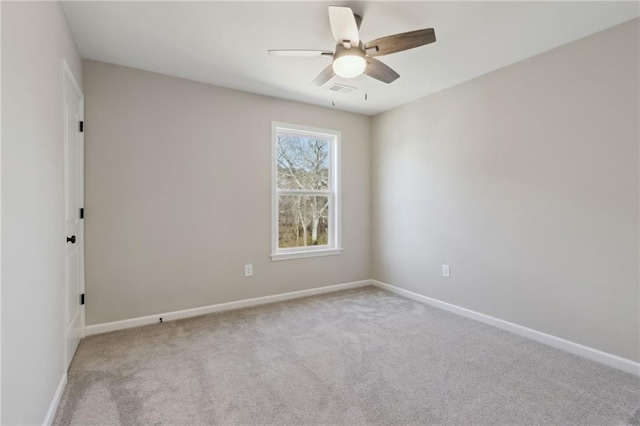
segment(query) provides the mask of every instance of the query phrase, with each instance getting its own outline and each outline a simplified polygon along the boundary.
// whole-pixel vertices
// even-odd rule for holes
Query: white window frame
[[[274,261],[340,254],[342,250],[341,239],[341,184],[340,180],[341,170],[340,162],[341,156],[341,132],[337,131],[279,122],[272,122],[272,248],[271,259]],[[329,189],[325,191],[312,191],[279,189],[277,183],[277,136],[280,132],[307,135],[314,135],[329,139],[329,156],[330,160],[329,181]],[[329,216],[328,245],[285,248],[279,248],[279,205],[278,200],[280,195],[285,195],[310,194],[325,195],[329,197]]]

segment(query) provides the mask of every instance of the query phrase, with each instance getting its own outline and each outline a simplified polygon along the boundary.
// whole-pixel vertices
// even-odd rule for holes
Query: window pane
[[[277,184],[280,189],[325,190],[329,188],[329,140],[325,138],[284,133],[278,133],[277,138],[276,158],[277,162]]]
[[[279,197],[279,248],[285,248],[311,246],[328,244],[328,225],[329,209],[327,196],[299,195],[284,195]]]

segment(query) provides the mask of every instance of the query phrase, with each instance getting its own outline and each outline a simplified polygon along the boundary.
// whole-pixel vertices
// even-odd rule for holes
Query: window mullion
[[[278,189],[276,192],[278,196],[285,195],[299,195],[322,196],[328,196],[332,195],[333,191],[327,190],[300,190],[282,189]]]

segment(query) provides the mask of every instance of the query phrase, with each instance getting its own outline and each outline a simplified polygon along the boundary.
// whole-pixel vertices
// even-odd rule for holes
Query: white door
[[[80,215],[80,209],[83,205],[83,134],[80,127],[83,120],[83,96],[68,66],[64,62],[63,71],[63,103],[64,137],[65,197],[66,255],[65,322],[65,367],[68,368],[74,355],[83,332],[84,313],[81,304],[81,296],[84,291],[83,221]]]

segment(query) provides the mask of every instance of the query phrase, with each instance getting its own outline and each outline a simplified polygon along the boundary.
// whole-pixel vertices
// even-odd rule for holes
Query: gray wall
[[[373,278],[384,282],[634,360],[639,362],[639,176],[639,90],[638,23],[637,19],[374,117],[372,125],[372,252]],[[451,264],[451,279],[441,277],[441,264]]]
[[[369,117],[236,91],[128,68],[87,60],[84,64],[86,130],[85,134],[86,280],[88,325],[189,308],[366,279],[370,277],[369,171],[370,163],[370,121]],[[270,258],[271,224],[271,121],[280,121],[342,131],[343,253],[335,256],[272,262]],[[254,277],[245,278],[243,266],[246,262],[254,264]]]
[[[2,409],[2,424],[42,424],[57,387],[64,373],[63,358],[64,255],[65,251],[62,104],[62,59],[63,55],[80,84],[82,75],[81,61],[58,2],[25,3],[2,2],[2,147],[1,170],[2,198]]]

